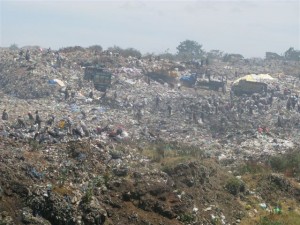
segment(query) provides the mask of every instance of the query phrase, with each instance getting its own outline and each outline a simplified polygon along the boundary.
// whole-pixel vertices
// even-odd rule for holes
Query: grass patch
[[[298,213],[294,212],[286,212],[288,213],[278,214],[269,214],[258,217],[260,218],[252,219],[248,219],[241,222],[241,225],[295,225],[300,224],[300,216]]]
[[[274,171],[283,173],[288,176],[291,177],[299,177],[300,175],[300,152],[296,150],[294,151],[289,153],[281,156],[274,156],[269,159],[269,164]]]
[[[263,163],[256,161],[248,161],[240,165],[237,169],[238,174],[242,175],[249,174],[263,174],[270,173],[272,168],[264,163]]]
[[[199,158],[197,159],[203,158],[203,152],[199,147],[195,146],[183,145],[182,143],[174,142],[170,142],[160,141],[155,143],[147,145],[148,146],[143,146],[141,153],[152,160],[153,162],[162,163],[166,161],[168,161],[164,159],[169,158],[177,158],[175,159],[182,158],[190,157],[193,158]]]
[[[52,190],[54,192],[62,196],[66,195],[70,196],[73,195],[73,191],[70,189],[66,187],[62,186],[54,186]]]

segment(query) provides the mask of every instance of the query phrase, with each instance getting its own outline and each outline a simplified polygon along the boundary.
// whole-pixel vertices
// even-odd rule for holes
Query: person
[[[203,124],[205,116],[205,115],[203,111],[201,111],[200,114],[201,120]]]
[[[89,98],[93,99],[94,95],[92,89],[89,93]]]
[[[139,108],[138,107],[136,116],[137,118],[139,124],[142,118],[143,113],[142,112],[141,108]]]
[[[71,98],[74,99],[76,94],[76,93],[73,89],[71,92]]]
[[[49,119],[48,119],[46,123],[47,123],[48,126],[52,126],[53,122],[54,124],[55,116],[53,115],[51,115]]]
[[[30,52],[28,48],[26,51],[25,58],[28,62],[30,59]]]
[[[155,103],[155,107],[158,108],[159,107],[160,99],[159,95],[156,95]]]
[[[83,87],[83,82],[81,78],[79,78],[78,83],[78,87],[80,91]]]
[[[192,119],[194,123],[194,124],[198,124],[197,116],[195,111],[192,111]]]
[[[24,55],[24,50],[22,48],[19,52],[20,59],[21,57],[22,59],[23,53]]]
[[[283,119],[282,115],[278,115],[277,124],[278,127],[282,127],[283,125]]]
[[[100,98],[101,100],[105,98],[107,94],[106,90],[104,93]]]
[[[5,108],[2,114],[2,120],[8,120],[8,114]]]
[[[181,83],[179,83],[177,84],[178,90],[181,90]]]
[[[295,108],[296,104],[297,106],[298,100],[298,96],[297,95],[293,95],[291,98],[291,105],[294,110]]]
[[[83,110],[79,111],[81,112],[82,118],[82,119],[86,119],[87,116],[85,111]]]
[[[34,124],[35,120],[31,112],[29,112],[27,113],[29,121],[29,122],[31,126]]]
[[[42,121],[38,113],[38,109],[35,113],[36,114],[35,123],[36,124],[38,124],[38,129],[39,131],[41,127],[41,123]]]
[[[66,100],[70,97],[69,90],[70,89],[66,88],[64,93],[65,95],[65,100]]]
[[[291,110],[292,103],[291,98],[290,96],[287,101],[286,108],[287,110]]]
[[[83,131],[85,136],[88,137],[90,136],[90,133],[85,123],[83,123],[85,122],[81,120],[80,123],[80,125]]]
[[[151,80],[149,76],[147,76],[146,80],[147,78],[147,84],[150,85],[151,84]]]
[[[22,118],[20,117],[22,116],[18,116],[18,117],[17,121],[20,128],[25,128],[26,126]]]
[[[268,102],[272,108],[273,100],[273,94],[268,98]]]
[[[68,115],[67,120],[66,118],[67,126],[69,133],[71,133],[71,132],[72,128],[71,130],[73,123],[73,119],[72,121],[71,115]]]
[[[30,121],[34,121],[34,118],[31,112],[28,112],[28,117]]]
[[[170,104],[168,104],[167,107],[169,116],[173,115],[172,114],[172,108]]]

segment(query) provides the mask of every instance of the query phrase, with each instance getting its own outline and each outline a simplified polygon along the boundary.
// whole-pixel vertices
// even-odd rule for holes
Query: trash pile
[[[221,194],[221,189],[224,185],[219,178],[228,176],[222,173],[216,162],[237,163],[244,160],[262,159],[272,155],[285,153],[299,144],[299,122],[300,105],[298,98],[299,80],[289,74],[284,74],[281,68],[282,64],[273,62],[272,67],[266,67],[267,62],[244,62],[236,63],[214,62],[208,65],[196,65],[185,62],[176,62],[155,58],[145,58],[125,57],[107,52],[96,53],[87,49],[78,47],[57,51],[37,48],[23,49],[16,51],[1,49],[0,73],[1,101],[0,108],[2,115],[0,122],[1,153],[0,158],[1,165],[20,169],[20,174],[14,174],[11,169],[2,171],[10,182],[7,187],[2,180],[0,184],[0,200],[3,188],[7,195],[16,198],[26,198],[28,204],[20,210],[26,223],[47,224],[62,224],[63,219],[65,224],[102,224],[106,221],[112,224],[180,224],[197,219],[202,222],[220,221],[224,224],[236,222],[243,216],[235,199],[230,200],[232,206],[225,210],[225,203],[219,201],[214,192],[219,190],[223,200],[229,196]],[[279,80],[278,85],[268,92],[235,95],[228,84],[222,92],[196,85],[189,87],[174,84],[180,83],[180,78],[193,73],[205,76],[208,70],[212,77],[226,77],[226,81],[229,85],[237,79],[237,71],[240,76],[264,71]],[[183,163],[172,167],[164,168],[164,172],[153,167],[151,159],[142,154],[148,146],[169,143],[173,146],[185,145],[187,151],[198,154],[213,161],[204,164]],[[104,93],[95,89],[93,80],[84,80],[84,68],[91,65],[102,65],[113,75],[111,85]],[[153,213],[151,219],[136,214],[136,210],[142,210]],[[195,192],[199,196],[210,196],[211,199],[192,200]],[[166,148],[155,150],[163,157],[166,153]],[[14,177],[20,177],[20,182],[14,183]],[[118,213],[131,213],[119,218]]]
[[[17,51],[2,50],[1,59],[1,72],[2,102],[0,110],[6,110],[9,114],[9,121],[2,124],[2,133],[20,138],[30,139],[36,137],[41,142],[67,142],[75,138],[89,138],[105,140],[109,137],[109,133],[118,130],[124,132],[127,139],[145,141],[153,141],[159,139],[178,142],[198,146],[204,146],[210,155],[215,151],[209,147],[221,144],[222,154],[232,158],[235,151],[239,152],[238,157],[242,156],[240,146],[236,147],[236,142],[245,142],[245,146],[257,146],[250,155],[263,155],[267,152],[276,153],[273,148],[261,149],[257,143],[259,136],[258,127],[265,127],[269,129],[267,142],[276,147],[278,143],[274,143],[274,139],[278,141],[286,135],[291,123],[296,129],[298,125],[298,97],[297,88],[300,83],[291,76],[274,74],[279,81],[276,89],[264,96],[260,94],[249,96],[236,96],[227,88],[227,93],[222,93],[199,87],[189,88],[179,86],[175,87],[167,83],[156,81],[146,76],[145,71],[161,70],[170,71],[176,68],[178,77],[183,76],[196,68],[186,63],[174,62],[161,59],[140,59],[108,54],[104,52],[97,55],[93,52],[83,49],[74,49],[55,51],[37,48]],[[84,65],[96,60],[100,61],[110,57],[112,64],[105,66],[113,75],[112,87],[105,93],[98,92],[93,86],[93,81],[84,80]],[[227,65],[223,62],[215,62],[200,68],[198,73],[209,70],[213,77],[221,74],[226,75],[228,84],[236,78],[233,71],[238,69],[240,65]],[[29,113],[33,114],[37,111],[41,119],[42,130],[38,129],[37,123],[29,118]],[[285,106],[295,97],[293,108]],[[299,140],[289,139],[288,147]],[[256,65],[243,63],[244,67]],[[274,71],[278,72],[280,68],[274,67]],[[231,153],[225,154],[229,147]],[[293,88],[289,85],[293,79]],[[285,90],[293,90],[286,94]],[[265,66],[258,64],[257,68]],[[247,150],[242,153],[248,155]],[[278,120],[283,121],[278,125]]]

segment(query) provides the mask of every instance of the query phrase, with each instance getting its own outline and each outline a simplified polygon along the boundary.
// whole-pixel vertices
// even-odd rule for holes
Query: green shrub
[[[184,214],[182,215],[181,215],[179,220],[182,222],[186,223],[184,224],[189,224],[193,222],[195,220],[195,216],[190,214]]]
[[[90,203],[92,199],[93,195],[93,187],[89,186],[86,191],[83,197],[82,198],[82,202],[86,203]]]
[[[269,159],[269,163],[272,169],[276,171],[277,172],[282,172],[289,176],[299,176],[300,172],[300,152],[298,151],[293,151],[293,152],[280,156],[274,156]]]
[[[239,179],[234,177],[234,178],[229,179],[226,184],[225,187],[228,192],[234,195],[238,195],[240,192],[244,192],[245,190],[245,186],[244,182]]]

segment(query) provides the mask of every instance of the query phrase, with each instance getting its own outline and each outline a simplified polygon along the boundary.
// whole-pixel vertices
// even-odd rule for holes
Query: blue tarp
[[[194,82],[195,80],[195,76],[196,75],[192,74],[188,76],[184,76],[180,78],[181,81]]]
[[[52,85],[55,85],[56,83],[57,82],[53,80],[49,80],[48,83]]]

